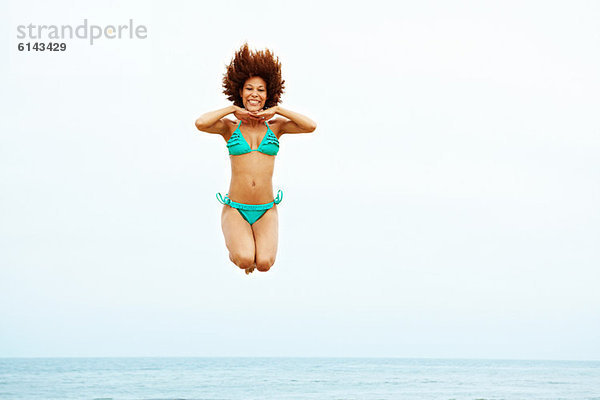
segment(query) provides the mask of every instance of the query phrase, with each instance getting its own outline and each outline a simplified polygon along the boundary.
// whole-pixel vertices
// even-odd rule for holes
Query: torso
[[[231,165],[232,170],[231,179],[228,195],[232,201],[249,204],[262,204],[272,202],[274,197],[272,183],[275,161],[276,156],[267,155],[256,151],[250,153],[238,155],[230,155]],[[259,123],[253,126],[242,122],[241,130],[245,139],[253,150],[258,148],[267,130],[265,124]],[[240,121],[230,121],[228,132],[223,137],[227,143]],[[274,134],[279,138],[279,124],[277,120],[269,121],[269,125]]]

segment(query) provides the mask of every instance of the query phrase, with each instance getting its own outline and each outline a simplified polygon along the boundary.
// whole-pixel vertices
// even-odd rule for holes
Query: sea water
[[[0,358],[0,399],[13,400],[87,399],[91,400],[168,399],[279,399],[445,399],[516,399],[575,399],[600,400],[600,361],[538,361],[376,358]]]

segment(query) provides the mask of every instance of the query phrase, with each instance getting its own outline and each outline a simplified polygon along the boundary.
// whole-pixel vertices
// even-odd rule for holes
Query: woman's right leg
[[[240,268],[249,271],[255,263],[255,245],[254,238],[251,226],[244,219],[237,210],[224,204],[221,217],[222,229],[224,236],[226,245],[229,251],[229,256],[231,261]]]

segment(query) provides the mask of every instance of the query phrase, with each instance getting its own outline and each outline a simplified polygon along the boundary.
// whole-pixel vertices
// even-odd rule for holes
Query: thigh
[[[277,252],[278,242],[278,214],[277,205],[275,205],[270,209],[257,221],[252,226],[256,248],[256,260],[272,260],[273,263]]]
[[[248,223],[240,214],[237,210],[225,204],[223,207],[221,218],[222,229],[227,247],[231,255],[237,258],[241,256],[249,257],[253,260],[255,257],[255,244],[252,229]]]

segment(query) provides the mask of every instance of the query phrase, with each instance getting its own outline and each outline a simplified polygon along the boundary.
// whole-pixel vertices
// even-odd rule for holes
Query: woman
[[[275,262],[278,242],[278,223],[277,204],[283,199],[281,190],[274,199],[272,183],[275,159],[279,149],[279,138],[284,134],[313,132],[317,126],[310,118],[278,106],[284,87],[284,81],[281,76],[281,63],[268,49],[263,51],[251,51],[245,43],[231,61],[223,78],[224,93],[233,104],[225,108],[206,113],[197,119],[195,123],[198,130],[209,133],[220,134],[226,141],[231,160],[232,174],[229,191],[225,196],[217,193],[218,200],[224,204],[221,216],[222,229],[230,260],[248,274],[256,270],[267,272]],[[236,120],[225,117],[232,113]]]

